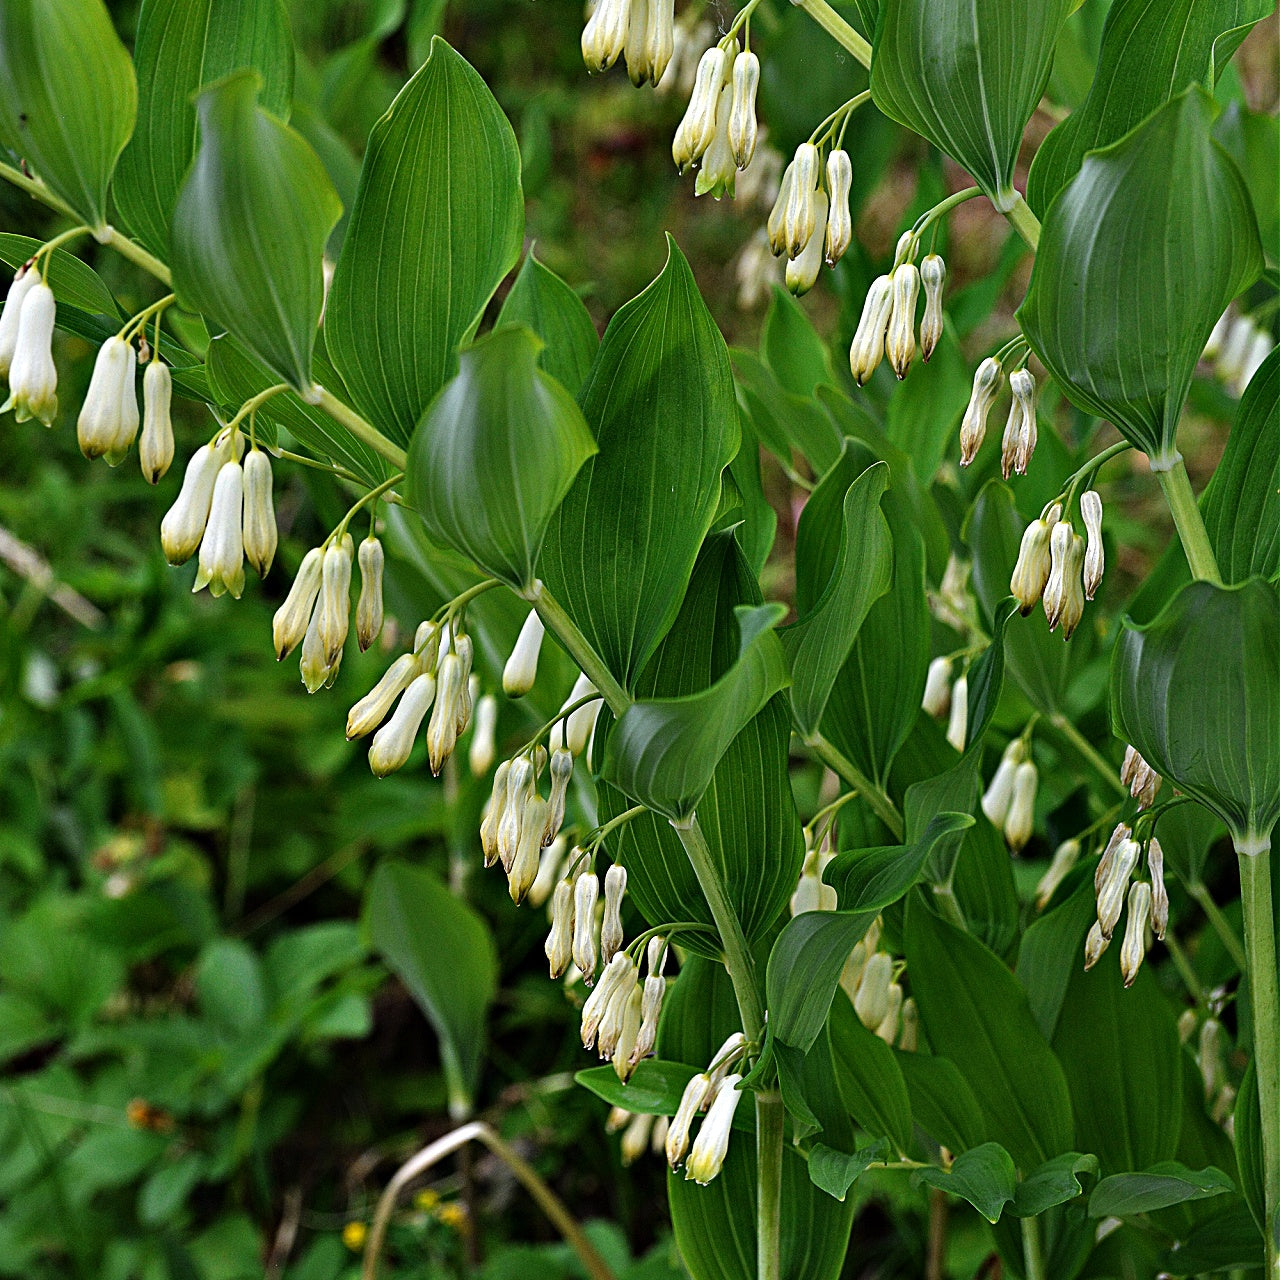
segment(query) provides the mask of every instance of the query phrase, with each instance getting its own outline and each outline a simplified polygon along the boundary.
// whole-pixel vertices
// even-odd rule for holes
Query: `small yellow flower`
[[[414,1198],[414,1206],[422,1212],[431,1212],[439,1203],[440,1197],[438,1192],[430,1188],[419,1191]]]
[[[362,1249],[367,1235],[367,1225],[361,1221],[351,1221],[346,1224],[342,1231],[342,1240],[344,1245],[353,1252],[357,1252]]]
[[[467,1218],[467,1213],[463,1206],[455,1202],[451,1202],[439,1206],[436,1212],[437,1220],[459,1232],[464,1228]]]

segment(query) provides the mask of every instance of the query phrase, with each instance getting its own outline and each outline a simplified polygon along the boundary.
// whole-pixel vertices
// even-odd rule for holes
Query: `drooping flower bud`
[[[1152,902],[1151,887],[1144,881],[1138,881],[1131,887],[1128,897],[1128,917],[1120,954],[1122,977],[1126,988],[1130,987],[1136,978],[1146,952],[1146,930]]]
[[[1000,762],[990,784],[982,796],[981,807],[990,822],[999,829],[1004,827],[1013,797],[1014,781],[1017,770],[1026,758],[1026,744],[1020,736],[1011,740],[1005,748]]]
[[[1237,316],[1229,325],[1220,355],[1216,362],[1215,373],[1224,382],[1233,383],[1239,378],[1253,338],[1254,328],[1252,320],[1247,316]]]
[[[244,478],[240,463],[229,459],[217,473],[208,519],[199,550],[199,566],[192,590],[197,592],[207,585],[215,598],[227,591],[238,600],[244,588],[243,543],[242,529]]]
[[[1140,853],[1140,846],[1135,840],[1127,839],[1118,846],[1108,873],[1097,894],[1097,911],[1099,928],[1106,938],[1110,939],[1122,911],[1129,882]]]
[[[253,447],[244,459],[244,508],[243,539],[245,556],[261,577],[265,576],[273,561],[278,542],[272,492],[272,472],[269,457],[264,451]]]
[[[796,174],[796,163],[794,159],[784,168],[776,198],[766,222],[766,233],[772,254],[779,257],[785,250],[785,216]]]
[[[1130,795],[1137,801],[1140,809],[1148,808],[1153,804],[1163,780],[1131,745],[1127,749],[1124,763],[1121,773],[1121,781],[1129,787]]]
[[[273,640],[277,659],[281,660],[289,654],[305,636],[321,586],[324,553],[323,548],[313,548],[305,554],[287,597],[273,617]],[[188,476],[192,473],[189,465]]]
[[[549,844],[557,835],[563,822],[565,810],[568,786],[572,776],[574,765],[574,756],[566,748],[556,748],[552,751],[550,763],[550,791],[546,827],[542,835],[543,844]]]
[[[1036,384],[1033,376],[1027,369],[1017,369],[1009,376],[1009,385],[1013,399],[1002,443],[1002,474],[1006,480],[1012,472],[1024,475],[1037,443],[1037,429],[1035,399]]]
[[[606,871],[604,886],[605,903],[600,936],[601,951],[604,962],[609,963],[623,944],[624,938],[621,910],[627,882],[627,873],[624,867],[616,863]]]
[[[907,998],[903,1004],[901,1019],[901,1030],[897,1047],[903,1051],[913,1053],[918,1051],[919,1029],[919,1017],[918,1008],[913,998]]]
[[[353,538],[345,532],[341,538],[332,540],[325,549],[320,593],[317,605],[318,618],[317,635],[326,663],[333,668],[339,661],[347,638],[349,624],[350,602],[349,594],[354,552]]]
[[[948,713],[950,705],[950,682],[953,664],[950,658],[944,656],[933,659],[929,665],[922,702],[922,707],[926,713],[935,718],[940,718]]]
[[[475,707],[474,726],[468,756],[469,769],[474,777],[483,777],[492,765],[495,754],[495,736],[498,706],[496,698],[491,694],[486,694],[479,699]]]
[[[1095,871],[1094,882],[1095,894],[1099,893],[1102,885],[1109,875],[1117,853],[1123,843],[1131,838],[1132,833],[1128,824],[1120,823],[1114,829],[1101,855]]]
[[[595,873],[585,872],[578,877],[574,887],[575,901],[572,955],[573,961],[589,984],[596,971],[598,959],[595,918],[595,910],[599,892],[599,881]]]
[[[638,1060],[635,1051],[642,1022],[643,994],[640,984],[635,982],[630,989],[622,1006],[619,1031],[611,1055],[616,1075],[624,1083],[629,1079]]]
[[[397,658],[371,690],[350,709],[347,720],[346,736],[349,741],[365,736],[382,724],[396,699],[420,673],[420,667],[413,654],[404,654]]]
[[[966,675],[961,675],[952,685],[950,711],[946,740],[957,751],[963,752],[966,748],[968,725],[968,708],[967,704],[968,688]]]
[[[700,160],[715,137],[717,110],[721,92],[729,70],[730,57],[728,52],[718,44],[706,50],[698,64],[694,85],[686,112],[677,129],[672,148],[673,159],[682,173]]]
[[[1034,805],[1039,775],[1033,762],[1026,761],[1018,765],[1014,775],[1010,805],[1004,826],[1004,835],[1009,846],[1016,854],[1026,845],[1034,829]]]
[[[1046,617],[1051,631],[1061,624],[1064,640],[1069,640],[1083,614],[1084,600],[1081,574],[1085,555],[1085,540],[1075,533],[1069,521],[1061,521],[1054,528],[1050,537],[1051,567],[1043,598]]]
[[[727,1037],[711,1060],[709,1069],[713,1087],[718,1088],[733,1067],[745,1054],[747,1041],[743,1032],[735,1031]]]
[[[299,667],[301,680],[308,692],[313,694],[330,683],[332,677],[336,677],[336,668],[328,663],[319,636],[320,610],[318,604],[311,613],[302,642]]]
[[[540,857],[537,875],[527,894],[527,900],[532,907],[542,906],[552,894],[555,885],[560,881],[562,872],[565,868],[565,856],[567,841],[563,835],[559,835],[545,846]]]
[[[356,608],[356,629],[358,645],[361,651],[367,650],[381,632],[384,619],[383,592],[382,588],[385,554],[380,540],[371,533],[361,543],[358,550],[358,561],[361,579],[361,586]]]
[[[825,258],[829,266],[834,267],[846,252],[852,239],[852,219],[850,207],[850,198],[852,179],[852,165],[848,153],[842,149],[833,149],[828,156],[826,167],[827,181],[830,197],[825,238]]]
[[[602,703],[599,698],[595,698],[571,713],[552,734],[552,742],[556,742],[558,733],[560,742],[575,756],[582,754],[590,741]],[[562,710],[598,692],[593,683],[584,675],[580,675],[564,704]]]
[[[923,258],[920,265],[920,276],[925,302],[920,329],[920,345],[922,357],[927,363],[943,333],[943,310],[942,301],[946,272],[945,264],[940,255],[930,253]]]
[[[731,76],[731,109],[728,124],[728,143],[737,169],[746,169],[754,156],[758,135],[756,99],[760,76],[760,65],[758,57],[748,50],[734,60]]]
[[[392,715],[374,736],[368,755],[369,764],[374,775],[381,778],[401,768],[407,762],[421,724],[434,700],[436,692],[436,679],[429,672],[415,677],[404,691]]]
[[[794,173],[783,218],[783,237],[784,249],[788,257],[793,259],[799,256],[813,235],[817,226],[817,203],[820,153],[813,143],[805,142],[797,148],[793,161]]]
[[[850,366],[855,381],[860,387],[872,376],[884,355],[886,332],[893,309],[893,285],[890,275],[881,275],[875,279],[869,287],[857,329],[850,348]]]
[[[668,1162],[672,1170],[680,1166],[689,1148],[690,1132],[693,1121],[707,1102],[713,1090],[711,1074],[703,1072],[692,1077],[684,1089],[676,1114],[668,1128],[665,1147]]]
[[[533,761],[523,755],[511,760],[506,778],[506,792],[505,803],[497,826],[496,835],[498,855],[504,870],[509,873],[517,851],[521,835],[523,817],[528,800],[534,793],[536,782],[536,769]]]
[[[612,66],[624,49],[627,39],[631,5],[629,0],[598,0],[584,28],[581,40],[582,55],[588,71],[593,74],[600,73]]]
[[[503,675],[503,690],[508,698],[518,698],[529,692],[536,679],[540,650],[545,633],[545,627],[536,610],[530,610],[504,668]]]
[[[546,822],[547,801],[535,792],[525,803],[524,810],[520,820],[520,830],[516,853],[508,873],[509,894],[513,902],[519,904],[524,898],[536,877],[540,861],[542,846],[541,836]]]
[[[817,281],[823,260],[823,251],[828,212],[828,197],[825,191],[817,190],[814,200],[815,230],[799,256],[787,261],[785,272],[785,281],[788,289],[794,296],[801,296],[809,291]]]
[[[1183,1009],[1177,1021],[1179,1043],[1183,1045],[1188,1044],[1197,1027],[1198,1019],[1197,1011],[1193,1008]]]
[[[877,952],[869,956],[865,966],[854,1003],[855,1012],[865,1027],[873,1031],[883,1020],[888,1010],[889,990],[893,975],[893,959],[887,952]]]
[[[1222,314],[1216,323],[1207,340],[1201,357],[1207,361],[1213,361],[1220,352],[1230,327],[1231,318],[1229,310]]]
[[[491,866],[499,859],[499,827],[507,810],[509,778],[513,762],[505,760],[500,763],[495,771],[490,799],[485,807],[480,827],[480,835],[485,867]]]
[[[52,354],[52,338],[56,315],[56,303],[52,290],[40,279],[23,291],[13,355],[8,370],[10,395],[0,409],[0,413],[13,409],[18,423],[35,418],[50,427],[57,412],[57,373]]]
[[[1043,596],[1050,574],[1052,562],[1051,543],[1052,530],[1059,524],[1061,506],[1055,503],[1049,513],[1031,522],[1024,531],[1010,584],[1011,594],[1017,599],[1022,616],[1029,615]]]
[[[21,308],[26,295],[41,279],[39,271],[28,265],[20,268],[8,289],[3,310],[0,314],[0,377],[8,377],[16,348]]]
[[[83,405],[77,420],[77,437],[80,448],[85,457],[92,459],[107,455],[122,458],[132,443],[138,427],[139,418],[135,387],[136,353],[131,343],[114,334],[101,344]]]
[[[420,623],[415,632],[413,649],[425,670],[434,670],[442,644],[447,649],[452,633],[452,627],[447,623],[443,625],[429,619]]]
[[[875,1034],[887,1044],[892,1045],[897,1038],[904,995],[903,989],[899,983],[891,982],[888,991],[888,998],[885,1016],[875,1028]]]
[[[737,1087],[742,1078],[738,1073],[725,1077],[716,1092],[715,1097],[701,1126],[686,1163],[686,1179],[691,1179],[700,1185],[706,1185],[720,1172],[726,1156],[736,1109],[743,1096]]]
[[[1084,967],[1086,971],[1090,970],[1098,961],[1109,945],[1110,937],[1102,932],[1100,924],[1096,921],[1091,927],[1086,939],[1085,948],[1085,962]]]
[[[634,963],[626,952],[618,952],[610,963],[606,966],[599,985],[584,1004],[582,1030],[584,1047],[591,1047],[587,1039],[588,1031],[596,1042],[597,1051],[601,1059],[610,1057],[616,1045],[616,1038],[620,1031],[627,998],[635,984],[636,972]]]
[[[1079,840],[1072,838],[1062,842],[1055,851],[1048,868],[1038,883],[1036,889],[1036,904],[1037,910],[1043,911],[1064,879],[1074,867],[1079,859],[1081,848]]]
[[[675,42],[674,29],[674,0],[647,0],[645,14],[646,18],[643,37],[645,59],[647,63],[650,83],[656,87],[665,74],[673,55]]]
[[[1085,526],[1087,539],[1083,571],[1083,586],[1086,600],[1093,600],[1102,579],[1104,570],[1104,551],[1101,533],[1102,505],[1100,496],[1095,490],[1087,490],[1080,496],[1080,508],[1082,520]]]
[[[716,128],[712,142],[704,154],[695,184],[695,196],[710,194],[718,201],[725,193],[734,198],[737,169],[729,140],[729,128],[732,106],[732,89],[727,85],[721,89],[716,111]]]
[[[1164,857],[1162,848],[1158,840],[1153,836],[1149,840],[1147,851],[1147,860],[1148,870],[1151,880],[1151,922],[1157,938],[1163,940],[1167,930],[1169,914],[1169,900],[1164,875]]]
[[[445,654],[439,661],[437,672],[438,689],[436,701],[427,730],[427,743],[430,767],[433,775],[438,776],[444,763],[453,752],[457,737],[458,702],[464,695],[466,681],[461,660],[456,651]]]
[[[552,899],[551,926],[544,948],[549,964],[550,977],[554,980],[559,978],[566,970],[572,957],[572,937],[574,925],[574,886],[564,879],[556,884]]]
[[[666,990],[666,979],[659,974],[651,974],[644,980],[641,1009],[641,1026],[632,1053],[637,1062],[652,1053],[655,1044],[660,1014]]]
[[[793,917],[811,911],[831,911],[836,909],[838,902],[836,891],[822,881],[820,856],[816,850],[810,850],[806,856],[797,887],[790,900],[790,912]]]
[[[1206,1101],[1217,1092],[1217,1085],[1222,1072],[1221,1055],[1221,1024],[1216,1018],[1210,1017],[1202,1024],[1198,1040],[1198,1060],[1204,1083]]]
[[[961,465],[967,466],[971,464],[985,436],[989,411],[1000,389],[1003,379],[1001,362],[989,356],[981,362],[975,373],[970,399],[963,417],[960,431]]]
[[[898,379],[905,379],[916,350],[915,329],[915,314],[920,281],[920,272],[913,262],[903,261],[892,273],[892,310],[886,331],[885,353]]]
[[[174,438],[171,416],[172,377],[168,366],[154,357],[146,366],[143,379],[143,411],[142,432],[139,442],[139,459],[143,476],[150,484],[154,484],[165,475],[174,457]]]

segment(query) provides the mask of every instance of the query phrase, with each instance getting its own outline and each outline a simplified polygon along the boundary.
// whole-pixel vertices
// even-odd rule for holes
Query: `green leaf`
[[[523,235],[523,207],[516,140],[508,122],[480,76],[460,55],[438,37],[432,40],[430,57],[408,82],[370,134],[355,202],[327,303],[325,324],[330,354],[360,411],[393,439],[406,444],[421,414],[453,371],[456,349],[468,339],[499,282],[517,261]]]
[[[576,396],[586,377],[600,345],[593,321],[579,296],[558,276],[536,258],[531,249],[504,301],[496,325],[523,324],[539,337],[544,345],[538,355],[539,366]]]
[[[935,813],[918,841],[911,845],[861,849],[839,853],[828,864],[823,874],[825,882],[835,888],[842,911],[859,912],[877,912],[902,898],[921,877],[932,858],[945,861],[955,858],[965,831],[974,825],[974,818],[965,813]]]
[[[1241,852],[1265,850],[1280,812],[1280,688],[1280,600],[1275,586],[1255,578],[1237,587],[1221,588],[1202,582],[1191,583],[1173,598],[1155,621],[1144,628],[1127,627],[1116,642],[1111,671],[1111,715],[1115,734],[1133,745],[1161,775],[1223,818]]]
[[[1275,200],[1275,192],[1280,186],[1280,120],[1268,113],[1248,110],[1242,102],[1230,102],[1214,125],[1214,136],[1236,163],[1250,192],[1266,259],[1273,268],[1280,253],[1280,201]]]
[[[928,363],[920,362],[913,365],[912,376],[894,386],[886,408],[885,429],[888,439],[906,453],[917,478],[926,485],[930,484],[944,459],[957,448],[958,427],[971,393],[972,373],[965,361],[951,328],[947,326]]]
[[[1260,1102],[1258,1089],[1256,1061],[1251,1059],[1242,1078],[1233,1113],[1233,1132],[1239,1184],[1257,1226],[1261,1232],[1265,1221],[1265,1159],[1263,1147]]]
[[[1017,601],[1012,597],[1008,597],[996,605],[993,618],[991,642],[970,666],[967,673],[968,700],[965,742],[966,750],[980,741],[996,711],[1002,691],[1005,661],[1005,629],[1010,620],[1018,611]]]
[[[1091,876],[1083,877],[1072,894],[1027,928],[1019,948],[1016,975],[1027,996],[1034,1017],[1042,1033],[1052,1042],[1071,977],[1082,968],[1084,940],[1096,916],[1096,899]]]
[[[60,309],[64,305],[74,306],[92,315],[118,316],[119,309],[107,285],[93,269],[69,252],[58,248],[49,256],[46,282],[53,291]],[[29,236],[4,233],[0,235],[0,260],[15,271],[31,258],[42,242]]]
[[[322,255],[325,242],[342,209],[321,161],[299,135],[255,104],[261,81],[254,70],[239,71],[202,91],[197,100],[201,144],[178,195],[171,231],[173,284],[181,300],[234,335],[273,372],[296,389],[308,393],[312,385],[312,356],[323,298]]]
[[[923,1027],[935,1051],[951,1059],[961,1071],[979,1102],[989,1135],[1006,1148],[1020,1169],[1026,1172],[1071,1148],[1072,1110],[1063,1071],[1035,1023],[1025,997],[1015,978],[993,953],[974,938],[933,915],[917,898],[908,901],[905,940],[908,968]]]
[[[938,1188],[968,1201],[992,1224],[998,1221],[1005,1205],[1013,1201],[1018,1189],[1016,1169],[1007,1151],[997,1143],[986,1143],[960,1154],[948,1170],[925,1168],[914,1175],[914,1181]]]
[[[881,1138],[852,1153],[840,1151],[816,1142],[809,1151],[809,1174],[813,1184],[837,1200],[843,1202],[854,1182],[874,1163],[882,1162],[888,1158],[888,1144]]]
[[[789,718],[784,695],[776,695],[728,746],[696,811],[720,878],[749,940],[756,938],[773,924],[794,891],[803,859],[803,842],[788,775]],[[637,697],[678,698],[707,689],[728,671],[739,653],[741,636],[736,609],[760,604],[760,587],[730,532],[707,538],[676,621],[636,684]],[[620,828],[614,837],[618,859],[627,867],[629,896],[652,926],[686,920],[706,924],[708,932],[683,934],[681,944],[716,958],[721,954],[710,912],[676,832],[665,818],[647,811]],[[601,820],[619,815],[630,803],[621,793],[603,781],[599,784]],[[611,721],[604,711],[595,733],[604,742]]]
[[[454,896],[433,873],[403,862],[385,861],[378,866],[368,886],[364,917],[373,946],[407,987],[439,1036],[452,1116],[457,1119],[469,1113],[478,1077],[488,1008],[497,990],[497,957],[490,930],[470,907]]]
[[[487,572],[520,591],[530,589],[547,526],[583,462],[597,451],[593,437],[572,396],[556,379],[536,367],[541,341],[525,328],[512,326],[494,330],[460,355],[458,372],[431,404],[412,437],[406,470],[409,496],[432,538],[470,557]]]
[[[1192,88],[1177,96],[1116,143],[1089,156],[1046,213],[1028,293],[1017,314],[1025,335],[1072,403],[1111,422],[1158,467],[1168,468],[1176,459],[1176,429],[1199,357],[1210,332],[1229,302],[1258,275],[1263,259],[1250,199],[1238,169],[1209,133],[1215,104],[1200,88]]]
[[[541,577],[618,679],[629,687],[675,619],[699,550],[719,506],[722,472],[738,448],[738,419],[726,348],[679,248],[669,238],[669,257],[660,277],[613,316],[579,400],[600,449],[583,468],[550,527],[539,572]]]
[[[1047,1162],[1029,1175],[1018,1185],[1010,1211],[1017,1217],[1035,1217],[1049,1209],[1073,1199],[1084,1191],[1079,1175],[1086,1174],[1097,1177],[1099,1169],[1098,1159],[1090,1154],[1068,1152]]]
[[[1037,151],[1027,181],[1027,202],[1040,218],[1058,191],[1075,175],[1087,153],[1112,144],[1178,92],[1198,82],[1211,89],[1215,71],[1223,67],[1250,27],[1274,8],[1269,0],[1172,0],[1156,5],[1146,0],[1118,0],[1108,10],[1097,67],[1089,93],[1082,105],[1048,135]]]
[[[910,1149],[912,1129],[912,1111],[906,1083],[893,1049],[861,1023],[847,998],[834,999],[827,1024],[836,1079],[840,1094],[852,1119],[870,1134],[887,1137],[896,1152],[905,1153]]]
[[[1052,1041],[1070,1091],[1079,1144],[1098,1156],[1102,1173],[1110,1175],[1172,1158],[1177,1151],[1183,1111],[1183,1083],[1181,1056],[1174,1016],[1148,968],[1144,967],[1132,987],[1125,990],[1119,973],[1118,946],[1113,945],[1091,972],[1083,971],[1082,943],[1077,939],[1071,975]]]
[[[195,986],[202,1014],[215,1026],[231,1034],[242,1034],[263,1023],[267,1012],[267,999],[261,964],[257,955],[243,942],[235,939],[223,938],[212,942],[201,955],[195,971]]]
[[[1016,0],[882,0],[876,28],[871,76],[872,101],[888,116],[920,134],[967,169],[1001,212],[1010,210],[1017,198],[1012,179],[1024,129],[1045,89],[1060,28],[1070,9],[1070,0],[1049,0],[1031,6]]]
[[[935,1142],[955,1152],[970,1149],[986,1139],[987,1125],[975,1093],[954,1063],[946,1057],[895,1050],[894,1056],[907,1086],[913,1118]]]
[[[793,449],[805,459],[816,474],[824,474],[836,461],[843,443],[840,432],[810,395],[802,395],[786,390],[775,372],[761,359],[751,352],[736,348],[732,352],[733,371],[744,413],[748,416],[765,447],[787,465],[791,465]]]
[[[680,1063],[647,1058],[638,1064],[627,1082],[621,1082],[612,1064],[578,1071],[573,1078],[581,1085],[611,1105],[621,1107],[633,1113],[674,1116],[685,1088],[699,1069]]]
[[[1227,584],[1238,583],[1255,574],[1270,579],[1280,570],[1280,432],[1274,430],[1280,408],[1280,349],[1273,350],[1254,375],[1241,399],[1223,456],[1201,500],[1201,510],[1223,579]]]
[[[294,52],[288,17],[281,0],[144,0],[139,17],[134,53],[139,85],[137,128],[120,158],[112,189],[113,200],[131,233],[151,252],[168,261],[170,226],[181,183],[195,153],[197,133],[195,94],[233,72],[252,67],[262,77],[261,106],[282,121],[288,118],[293,86]]]
[[[834,385],[835,381],[830,366],[826,345],[795,298],[788,291],[774,285],[760,335],[760,354],[783,388],[789,394],[806,398],[811,397],[816,387],[824,383]]]
[[[1177,1204],[1204,1199],[1234,1191],[1236,1186],[1228,1175],[1211,1166],[1196,1172],[1174,1161],[1168,1161],[1153,1166],[1145,1171],[1119,1174],[1104,1178],[1095,1188],[1089,1200],[1088,1212],[1090,1217],[1127,1217],[1150,1212]]]
[[[9,148],[89,225],[100,228],[108,223],[107,193],[113,170],[134,126],[138,93],[133,66],[101,0],[6,0],[0,8],[0,143]]]
[[[802,736],[808,737],[818,730],[830,693],[870,607],[888,588],[892,571],[892,544],[888,525],[879,506],[890,476],[887,464],[875,463],[850,483],[843,461],[850,456],[847,448],[810,497],[799,520],[796,550],[796,605],[800,620],[779,632],[792,676],[791,695],[793,712]]]
[[[1152,1265],[1160,1271],[1175,1275],[1196,1276],[1227,1272],[1262,1272],[1265,1266],[1262,1236],[1255,1233],[1253,1220],[1247,1205],[1237,1198],[1231,1197],[1221,1203],[1223,1207],[1182,1238]]]
[[[734,739],[788,681],[782,648],[773,629],[784,612],[782,605],[764,605],[735,608],[740,634],[738,655],[731,668],[707,689],[680,697],[635,701],[627,707],[606,744],[603,778],[635,800],[677,822],[690,818],[711,781],[716,767]]]

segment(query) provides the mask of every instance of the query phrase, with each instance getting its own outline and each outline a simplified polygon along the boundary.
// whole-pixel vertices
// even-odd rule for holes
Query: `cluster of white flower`
[[[968,689],[967,674],[962,672],[953,682],[952,677],[955,661],[951,656],[941,656],[932,660],[928,668],[922,702],[922,710],[937,719],[947,718],[946,740],[958,751],[966,750],[968,727]]]
[[[1102,854],[1094,876],[1097,916],[1085,942],[1085,969],[1093,967],[1108,947],[1127,900],[1129,912],[1120,955],[1124,986],[1129,987],[1136,978],[1147,949],[1149,927],[1160,940],[1165,937],[1168,922],[1169,902],[1164,879],[1163,852],[1155,836],[1149,838],[1146,849],[1149,881],[1130,881],[1141,857],[1142,847],[1129,826],[1123,823],[1116,826]]]
[[[1010,583],[1010,592],[1017,600],[1023,617],[1031,613],[1037,603],[1042,602],[1050,630],[1062,626],[1064,640],[1070,638],[1082,618],[1085,601],[1094,599],[1106,565],[1101,533],[1102,505],[1100,496],[1092,489],[1081,494],[1079,506],[1087,537],[1077,534],[1069,520],[1063,518],[1062,502],[1054,501],[1025,529]]]
[[[874,373],[885,356],[899,381],[906,377],[917,351],[928,362],[943,332],[943,291],[947,272],[943,259],[935,253],[926,254],[918,268],[914,260],[920,244],[921,227],[913,227],[900,235],[891,272],[877,277],[870,286],[850,349],[850,365],[855,381],[861,387]],[[916,338],[916,311],[922,287],[924,294],[924,307],[920,325],[918,349]]]
[[[1146,809],[1152,806],[1162,784],[1162,778],[1145,760],[1132,745],[1127,744],[1120,776],[1122,783],[1129,787],[1131,797],[1138,801],[1139,810]]]
[[[905,996],[898,979],[906,965],[881,948],[882,922],[878,916],[863,938],[855,945],[842,970],[840,984],[864,1027],[874,1032],[880,1039],[905,1051],[914,1052],[918,1046],[918,1012],[914,999]]]
[[[727,1154],[734,1116],[744,1093],[739,1088],[743,1076],[733,1070],[746,1055],[748,1046],[742,1032],[734,1032],[713,1057],[706,1071],[692,1077],[684,1090],[675,1117],[671,1120],[666,1137],[666,1152],[669,1165],[673,1170],[685,1163],[685,1177],[705,1186],[720,1172]],[[691,1131],[694,1120],[705,1112],[704,1118],[690,1150]]]
[[[1001,469],[1005,480],[1013,473],[1025,474],[1038,440],[1036,413],[1036,382],[1029,370],[1020,366],[1009,375],[1011,405],[1001,444]],[[998,357],[988,357],[980,363],[975,373],[970,399],[962,419],[960,432],[961,466],[968,466],[972,463],[985,437],[988,415],[1004,383],[1002,363]]]
[[[1038,774],[1025,733],[1008,744],[990,784],[982,796],[981,806],[989,821],[1002,832],[1009,847],[1014,853],[1020,852],[1028,842],[1034,829],[1035,800],[1038,786]]]
[[[664,1152],[670,1121],[670,1117],[645,1113],[635,1113],[616,1105],[610,1110],[605,1127],[608,1133],[621,1132],[621,1157],[624,1166],[629,1166],[649,1150],[657,1156]]]
[[[1249,315],[1235,315],[1229,310],[1220,318],[1210,335],[1203,352],[1203,359],[1212,365],[1215,376],[1224,383],[1235,397],[1240,397],[1256,372],[1275,345],[1271,333]]]

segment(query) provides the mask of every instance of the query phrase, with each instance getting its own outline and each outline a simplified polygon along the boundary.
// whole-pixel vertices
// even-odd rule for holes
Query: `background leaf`
[[[572,394],[577,394],[587,376],[599,346],[599,339],[592,319],[581,299],[563,280],[536,258],[531,249],[503,303],[496,325],[522,324],[538,336],[544,344],[538,355],[539,366],[556,379]]]
[[[101,227],[108,222],[107,191],[116,162],[133,129],[138,95],[133,65],[101,0],[6,0],[0,8],[0,140],[92,227]]]
[[[73,306],[89,313],[117,317],[119,308],[107,285],[93,269],[69,252],[58,248],[49,256],[46,282],[53,291],[60,308],[64,305]],[[32,257],[42,242],[32,237],[3,233],[0,237],[0,260],[15,271]]]
[[[432,40],[430,55],[370,134],[355,202],[327,304],[325,325],[330,354],[360,411],[397,442],[407,443],[419,417],[453,370],[456,349],[473,333],[489,298],[518,258],[524,228],[518,150],[512,129],[482,79],[460,55],[438,37]]]
[[[274,373],[298,390],[307,391],[312,383],[311,362],[323,297],[321,260],[325,241],[342,208],[319,158],[300,136],[255,104],[260,81],[255,71],[240,71],[204,90],[197,99],[201,143],[177,199],[171,235],[173,284],[180,299],[235,336]]]
[[[288,16],[281,0],[144,0],[139,14],[134,56],[138,74],[138,118],[133,137],[121,156],[112,187],[113,201],[134,237],[164,261],[169,258],[169,230],[182,180],[195,152],[197,133],[195,95],[232,72],[251,67],[261,76],[260,105],[281,120],[288,119],[293,90],[294,52]]]
[[[998,1221],[1005,1205],[1013,1201],[1018,1189],[1016,1170],[1009,1154],[998,1143],[986,1143],[959,1154],[949,1170],[925,1169],[914,1174],[915,1180],[968,1200],[991,1224]]]
[[[1258,275],[1263,261],[1250,199],[1238,170],[1210,135],[1214,103],[1200,88],[1179,94],[1114,145],[1090,155],[1046,213],[1027,296],[1017,316],[1034,349],[1074,405],[1112,421],[1128,440],[1165,468],[1174,461],[1176,429],[1196,365],[1210,331],[1230,301]]]
[[[1089,1201],[1090,1217],[1125,1217],[1149,1212],[1191,1200],[1203,1199],[1234,1191],[1234,1183],[1224,1172],[1212,1167],[1196,1171],[1172,1161],[1159,1164],[1139,1173],[1118,1174],[1103,1179],[1094,1190]]]
[[[849,999],[837,992],[827,1025],[837,1084],[851,1118],[870,1134],[889,1138],[895,1151],[905,1154],[910,1149],[912,1129],[912,1110],[905,1080],[893,1049],[860,1022]]]

